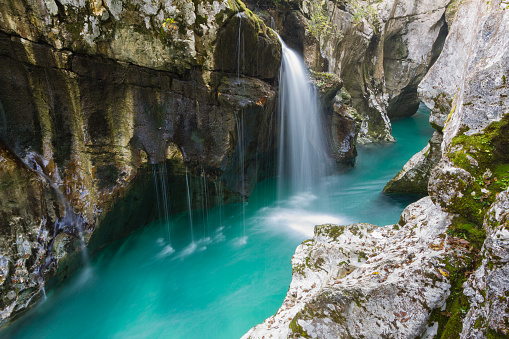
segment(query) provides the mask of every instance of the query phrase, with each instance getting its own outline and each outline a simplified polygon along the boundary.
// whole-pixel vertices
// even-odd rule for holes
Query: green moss
[[[449,273],[449,281],[451,285],[450,295],[446,302],[446,308],[444,312],[439,309],[433,310],[430,317],[429,323],[437,322],[439,324],[437,334],[435,338],[447,339],[454,338],[459,338],[459,334],[461,333],[463,320],[470,307],[468,299],[463,293],[463,283],[468,279],[468,272],[474,271],[478,264],[478,260],[477,251],[473,251],[469,254],[465,254],[460,260],[456,259],[454,261],[452,256],[447,258],[445,262],[445,268]],[[458,226],[462,224],[457,221]]]
[[[487,339],[509,339],[509,335],[502,333],[496,330],[492,329],[488,327],[487,329],[486,336]]]
[[[361,262],[362,259],[367,260],[367,258],[368,258],[366,253],[362,251],[361,250],[358,254],[358,262]]]
[[[302,318],[302,314],[300,313],[298,313],[292,320],[289,326],[289,328],[292,332],[292,333],[296,334],[301,337],[305,338],[309,338],[310,337],[306,331],[298,324],[298,320]]]
[[[301,274],[299,275],[305,276],[305,266],[303,264],[299,264],[292,267],[292,275],[296,273]]]
[[[316,227],[316,231],[315,231],[317,235],[326,235],[334,240],[338,240],[336,239],[343,234],[345,230],[345,226],[322,225],[321,225]]]
[[[242,12],[248,9],[246,7],[245,5],[242,1],[238,0],[228,0],[229,8],[236,12]]]
[[[482,327],[483,326],[484,318],[480,317],[476,319],[474,326],[475,329],[478,329]]]
[[[485,212],[495,200],[496,194],[508,188],[509,186],[509,154],[506,149],[509,149],[509,117],[504,117],[501,121],[493,122],[480,133],[472,135],[461,134],[452,139],[451,148],[456,150],[449,154],[450,158],[455,165],[467,171],[474,177],[475,181],[471,183],[458,181],[458,185],[457,190],[462,192],[463,196],[455,198],[452,202],[451,206],[451,210],[464,216],[471,222],[478,224],[482,223]],[[490,177],[485,177],[486,170],[490,170],[494,174]],[[477,163],[471,162],[469,158],[475,159]]]
[[[197,15],[196,18],[196,25],[198,26],[202,24],[206,24],[207,22],[207,17],[204,17],[200,15]]]
[[[447,232],[450,235],[464,239],[470,242],[470,243],[475,249],[480,250],[486,238],[486,234],[484,230],[481,225],[469,222],[466,218],[460,216],[453,219],[452,223]]]

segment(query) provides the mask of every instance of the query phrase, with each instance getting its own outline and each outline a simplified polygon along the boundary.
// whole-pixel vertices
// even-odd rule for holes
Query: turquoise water
[[[291,258],[297,245],[312,235],[313,225],[327,222],[338,223],[368,222],[380,225],[396,223],[402,210],[417,197],[384,196],[381,191],[386,182],[392,178],[409,158],[425,146],[432,133],[428,123],[429,113],[421,109],[415,116],[393,123],[393,134],[398,142],[360,147],[356,167],[347,172],[327,178],[315,191],[276,198],[276,183],[270,179],[257,186],[246,207],[245,224],[241,206],[234,205],[211,209],[206,215],[198,211],[193,211],[193,236],[190,231],[188,213],[173,215],[171,219],[171,248],[166,244],[167,228],[162,222],[155,222],[137,231],[126,239],[107,248],[91,259],[90,265],[58,287],[48,293],[48,299],[5,331],[0,336],[10,338],[239,338],[252,327],[276,312],[283,300],[291,280]]]

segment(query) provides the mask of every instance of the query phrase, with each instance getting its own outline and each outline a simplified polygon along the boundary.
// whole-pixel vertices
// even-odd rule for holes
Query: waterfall
[[[223,220],[222,212],[223,214],[222,208],[223,200],[222,187],[220,182],[218,186],[218,182],[214,182],[215,189],[216,195],[216,199],[217,205],[219,209],[219,226],[222,227],[223,225]]]
[[[242,197],[242,208],[243,228],[243,232],[242,236],[246,237],[245,236],[246,220],[245,212],[246,202],[246,195],[245,168],[245,158],[246,154],[245,150],[244,133],[244,111],[240,109],[240,113],[235,115],[235,119],[237,132],[239,156],[239,163],[241,174],[240,182],[241,182],[240,192]]]
[[[209,195],[206,178],[206,174],[204,169],[202,166],[202,178],[201,183],[202,187],[202,191],[203,199],[202,197],[203,215],[203,224],[205,225],[204,230],[204,237],[208,237],[210,235],[209,216],[208,210],[209,208],[209,199],[208,195]]]
[[[186,171],[185,173],[186,179],[187,199],[189,214],[190,225],[191,233],[192,244],[194,244],[194,240],[193,221],[191,203],[190,187],[189,183],[188,174],[188,170],[186,166]]]
[[[167,178],[167,172],[166,163],[164,162],[160,164],[153,165],[153,176],[155,187],[156,193],[156,197],[159,220],[163,220],[166,226],[167,236],[167,242],[168,250],[172,250],[171,243],[170,203],[170,199],[168,189],[169,186]]]
[[[278,174],[280,178],[288,178],[291,192],[300,192],[308,190],[321,178],[327,175],[332,163],[328,155],[326,140],[323,127],[322,114],[317,101],[317,95],[315,87],[309,81],[303,61],[297,54],[286,46],[280,38],[282,45],[282,62],[280,73],[279,114],[280,133]]]
[[[55,221],[53,227],[53,237],[48,247],[48,255],[42,268],[46,269],[53,263],[53,257],[51,256],[58,231],[61,230],[67,234],[77,233],[80,242],[82,261],[84,266],[87,271],[89,268],[89,257],[87,245],[83,235],[84,231],[83,225],[86,223],[81,216],[74,212],[68,200],[60,190],[57,184],[54,180],[44,173],[43,169],[37,160],[35,154],[30,153],[24,161],[27,166],[35,171],[51,188],[57,195],[60,205],[64,207],[64,215]],[[39,271],[42,276],[42,271],[40,267]]]

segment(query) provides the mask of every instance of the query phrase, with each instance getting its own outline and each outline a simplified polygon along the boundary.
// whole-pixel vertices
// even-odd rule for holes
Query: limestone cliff
[[[509,197],[509,142],[507,138],[509,125],[509,89],[506,79],[509,75],[509,4],[504,1],[457,1],[448,9],[446,17],[451,24],[444,50],[419,86],[419,94],[432,110],[431,123],[444,136],[437,151],[439,155],[436,165],[428,163],[428,196],[406,208],[398,224],[379,228],[363,224],[344,226],[323,225],[315,227],[315,237],[299,246],[293,259],[293,280],[283,305],[276,314],[247,333],[245,338],[281,337],[343,338],[350,337],[379,338],[504,338],[509,336],[507,299],[509,284],[507,277],[509,246],[507,240]],[[412,175],[408,167],[401,173],[410,183],[420,167],[414,167]],[[425,153],[416,155],[418,166],[424,166],[426,159]]]
[[[396,119],[410,116],[416,112],[420,101],[417,94],[418,85],[441,52],[448,29],[446,21],[446,9],[451,0],[401,1],[388,0],[380,1],[323,1],[294,0],[286,6],[280,4],[276,9],[264,7],[266,22],[273,16],[283,38],[287,38],[289,45],[301,50],[309,66],[315,70],[332,72],[340,76],[344,82],[345,89],[351,94],[353,106],[363,119],[359,136],[359,142],[392,141],[390,119]],[[268,1],[252,1],[258,5]]]

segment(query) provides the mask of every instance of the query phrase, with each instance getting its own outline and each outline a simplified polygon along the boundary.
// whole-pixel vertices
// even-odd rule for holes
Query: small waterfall
[[[168,182],[167,173],[166,162],[152,166],[153,171],[153,175],[156,192],[156,197],[158,212],[159,219],[163,221],[166,225],[168,249],[171,250],[171,231],[170,208],[170,198],[168,190],[169,186]]]
[[[223,199],[222,186],[220,182],[218,186],[218,184],[216,181],[214,184],[216,193],[217,205],[219,209],[219,221],[220,225],[218,226],[222,227],[223,225],[223,209],[222,211],[223,205]]]
[[[241,182],[240,192],[242,197],[242,207],[243,229],[243,235],[245,238],[246,218],[245,208],[246,206],[246,194],[245,169],[245,160],[244,123],[244,111],[240,109],[240,113],[236,114],[235,117],[237,133],[238,141],[238,146],[239,164],[241,172],[240,182]]]
[[[187,165],[186,167],[186,183],[187,195],[187,199],[189,214],[190,226],[191,232],[191,236],[192,242],[194,245],[194,240],[193,221],[191,204],[190,185],[189,186],[188,172]]]
[[[242,24],[242,20],[244,15],[242,12],[236,14],[239,19],[238,43],[238,49],[237,54],[238,52],[237,59],[237,74],[239,80],[241,71],[240,67],[241,63],[244,59],[244,44],[243,37],[241,33]],[[243,72],[244,70],[245,65],[243,62]]]
[[[204,169],[202,166],[202,178],[201,182],[202,188],[202,193],[203,199],[202,197],[203,215],[203,222],[205,226],[204,229],[204,237],[208,237],[210,233],[209,228],[209,212],[208,214],[209,205],[208,190],[206,178],[206,174]]]
[[[280,39],[283,52],[280,73],[279,114],[280,133],[279,152],[279,164],[278,169],[280,178],[288,178],[290,182],[290,189],[293,193],[309,190],[318,179],[327,175],[332,163],[328,155],[321,112],[318,105],[316,89],[310,82],[302,59]]]
[[[58,230],[62,230],[70,234],[76,232],[80,241],[81,253],[83,265],[87,270],[89,267],[89,258],[88,249],[83,235],[84,231],[83,226],[85,222],[82,217],[74,212],[70,204],[57,185],[50,177],[45,174],[41,166],[35,158],[34,154],[27,156],[27,166],[34,169],[42,179],[46,181],[52,189],[57,195],[61,206],[65,206],[64,216],[54,222],[53,238],[48,248],[49,255],[46,259],[46,261],[43,268],[47,268],[51,265],[52,259],[51,255]]]

